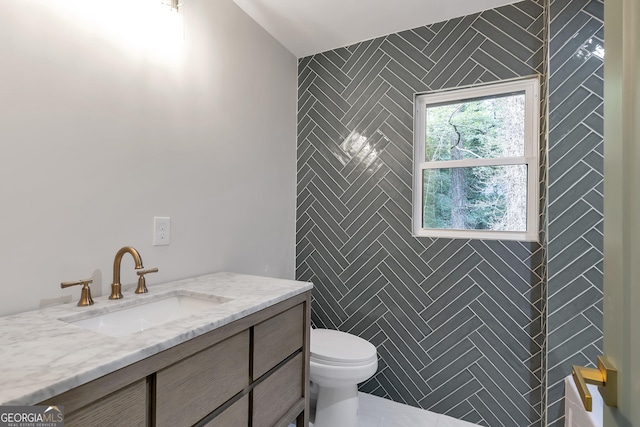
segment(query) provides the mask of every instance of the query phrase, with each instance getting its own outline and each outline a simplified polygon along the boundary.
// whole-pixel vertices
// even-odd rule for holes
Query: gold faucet
[[[123,298],[121,291],[120,275],[121,263],[124,254],[129,253],[133,256],[135,263],[135,269],[137,270],[144,269],[142,259],[139,253],[135,248],[128,246],[122,248],[116,253],[114,261],[113,272],[113,282],[111,286],[111,294],[109,297],[110,300],[119,299]]]

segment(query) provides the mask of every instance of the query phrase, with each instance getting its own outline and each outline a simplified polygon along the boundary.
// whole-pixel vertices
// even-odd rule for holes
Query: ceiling
[[[515,0],[233,0],[241,8],[289,50],[299,58],[381,36],[512,3]]]

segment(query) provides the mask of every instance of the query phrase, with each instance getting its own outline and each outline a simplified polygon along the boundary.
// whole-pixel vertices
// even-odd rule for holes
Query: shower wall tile
[[[550,30],[551,62],[549,112],[549,178],[547,267],[548,275],[547,426],[564,426],[564,377],[570,374],[572,364],[594,366],[597,355],[602,353],[602,279],[603,171],[602,157],[603,135],[603,56],[604,52],[603,27],[603,2],[599,0],[553,0],[550,6],[551,25]]]
[[[376,375],[360,387],[366,392],[488,426],[541,426],[543,410],[544,351],[543,312],[545,307],[544,264],[546,257],[540,243],[414,238],[411,234],[413,94],[422,92],[544,73],[545,9],[541,1],[530,0],[364,42],[299,60],[297,279],[314,281],[312,318],[315,325],[346,331],[370,340],[377,346],[381,364]]]

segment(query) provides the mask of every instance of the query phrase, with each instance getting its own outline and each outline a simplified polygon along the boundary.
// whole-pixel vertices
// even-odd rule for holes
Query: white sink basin
[[[60,319],[61,320],[89,330],[113,337],[122,337],[182,318],[196,314],[232,300],[228,298],[208,295],[198,296],[179,294],[174,294],[167,297],[124,307],[118,310],[105,313],[101,310],[97,314],[83,313],[80,318],[76,316]]]

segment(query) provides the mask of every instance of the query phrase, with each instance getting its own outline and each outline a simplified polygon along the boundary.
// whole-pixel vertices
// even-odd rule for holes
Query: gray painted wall
[[[379,372],[361,387],[364,391],[487,426],[541,425],[543,387],[542,344],[543,276],[543,250],[540,244],[514,242],[415,238],[411,237],[412,101],[416,92],[543,73],[545,14],[540,2],[528,1],[388,36],[305,58],[299,61],[297,259],[296,278],[315,282],[313,320],[317,326],[352,332],[376,344],[380,358]]]
[[[597,54],[604,45],[603,22],[603,2],[599,0],[555,0],[551,4],[549,132],[548,261],[548,425],[564,426],[564,377],[570,374],[572,365],[594,366],[597,355],[602,353],[603,173],[603,58]]]
[[[114,254],[121,246],[134,245],[140,252],[147,267],[159,267],[160,272],[149,279],[149,285],[220,270],[294,278],[297,59],[230,0],[184,2],[184,28],[173,41],[181,42],[184,54],[171,56],[171,45],[165,41],[171,27],[162,20],[161,37],[149,37],[148,29],[157,15],[149,11],[139,20],[131,18],[138,10],[125,11],[131,20],[113,19],[123,15],[119,2],[67,2],[28,0],[0,3],[0,142],[0,194],[2,202],[0,245],[2,273],[0,315],[35,309],[42,304],[79,300],[80,289],[60,289],[59,282],[93,276],[93,297],[109,292]],[[170,246],[153,246],[152,220],[155,215],[172,217],[172,241]],[[136,284],[137,277],[132,267],[122,268],[122,284]],[[161,8],[160,2],[150,2],[144,6]]]

